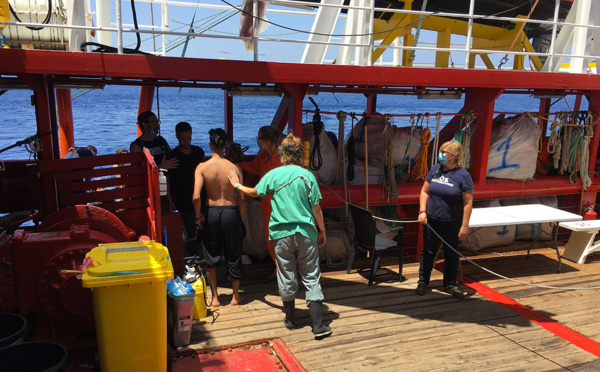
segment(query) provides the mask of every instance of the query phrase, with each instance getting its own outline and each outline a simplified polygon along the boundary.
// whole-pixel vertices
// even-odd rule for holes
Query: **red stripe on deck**
[[[539,325],[572,344],[599,357],[600,357],[600,343],[588,338],[533,310],[494,290],[485,285],[466,276],[463,276],[463,284],[489,299],[503,306],[521,316]]]

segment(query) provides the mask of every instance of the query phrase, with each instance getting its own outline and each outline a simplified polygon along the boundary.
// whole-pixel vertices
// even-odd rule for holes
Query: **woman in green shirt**
[[[326,241],[324,218],[319,203],[321,196],[317,181],[311,172],[302,167],[303,146],[300,139],[290,134],[284,140],[281,147],[282,151],[281,160],[283,166],[269,171],[254,188],[241,185],[236,172],[230,172],[229,177],[231,184],[240,191],[254,197],[258,196],[262,197],[271,194],[272,211],[269,223],[269,239],[273,241],[276,258],[278,287],[283,302],[285,315],[284,323],[287,328],[291,329],[295,327],[295,295],[298,289],[298,271],[306,290],[306,298],[313,322],[313,332],[316,339],[327,337],[332,333],[332,329],[322,323],[322,302],[324,298],[320,284],[319,247],[324,245]]]

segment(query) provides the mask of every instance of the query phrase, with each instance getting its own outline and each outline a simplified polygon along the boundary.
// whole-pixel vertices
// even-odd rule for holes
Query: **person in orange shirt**
[[[243,171],[249,174],[261,176],[261,178],[269,171],[282,165],[278,151],[278,146],[280,133],[274,127],[268,126],[264,126],[259,129],[257,137],[257,141],[260,149],[262,149],[253,161],[240,163],[240,166]],[[261,205],[265,238],[268,250],[273,261],[275,263],[275,256],[272,242],[269,239],[268,225],[272,209],[271,204],[271,196],[269,195],[261,200]],[[272,275],[267,278],[267,281],[276,281],[276,270]]]

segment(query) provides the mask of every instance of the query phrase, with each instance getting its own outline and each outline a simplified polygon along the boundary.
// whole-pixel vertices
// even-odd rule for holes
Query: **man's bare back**
[[[229,170],[233,169],[238,173],[240,173],[237,166],[236,166],[228,160],[218,156],[214,156],[205,162],[198,165],[195,172],[195,188],[201,190],[204,185],[206,189],[209,206],[236,206],[235,188],[232,188],[228,178]]]

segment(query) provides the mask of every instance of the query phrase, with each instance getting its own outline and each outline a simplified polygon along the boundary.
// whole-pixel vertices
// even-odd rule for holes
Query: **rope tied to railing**
[[[429,128],[423,128],[421,135],[421,146],[415,160],[415,166],[411,173],[411,179],[414,181],[425,181],[427,175],[429,171],[429,167],[427,165],[428,148],[429,142],[431,138],[431,132]]]
[[[410,174],[411,171],[410,166],[410,150],[412,142],[412,139],[416,129],[416,125],[417,125],[422,116],[421,114],[415,115],[416,114],[411,114],[409,121],[411,124],[411,128],[410,135],[407,146],[405,150],[404,155],[401,162],[399,166],[395,168],[396,179],[399,183],[403,177],[405,173]],[[407,159],[407,155],[408,157],[408,162]]]
[[[351,129],[347,145],[348,168],[347,169],[347,180],[351,181],[355,178],[354,170],[354,166],[356,163],[356,146],[354,138],[354,123],[357,119],[355,113],[350,113],[351,119]]]
[[[399,196],[399,191],[394,172],[394,156],[393,141],[395,133],[389,120],[390,116],[386,114],[385,119],[386,121],[383,132],[385,144],[384,160],[383,165],[383,172],[381,173],[383,177],[382,184],[383,184],[382,195],[388,203],[397,200]]]
[[[470,146],[472,130],[471,129],[471,124],[474,120],[474,116],[471,111],[465,118],[465,127],[463,131],[462,139],[463,151],[463,160],[466,168],[469,167],[471,160]]]
[[[557,130],[558,124],[552,122],[551,127],[551,134],[548,141],[547,146],[547,150],[549,154],[554,154],[556,149],[558,138]]]
[[[569,159],[567,169],[568,174],[569,172],[569,179],[570,183],[576,183],[577,173],[579,169],[579,161],[580,153],[579,151],[581,148],[583,140],[583,128],[569,128],[573,130],[571,130],[570,142],[569,151]]]
[[[443,116],[441,112],[438,112],[435,117],[436,123],[435,137],[434,138],[432,149],[431,166],[437,164],[437,154],[439,145],[439,141],[440,125],[442,117]]]

